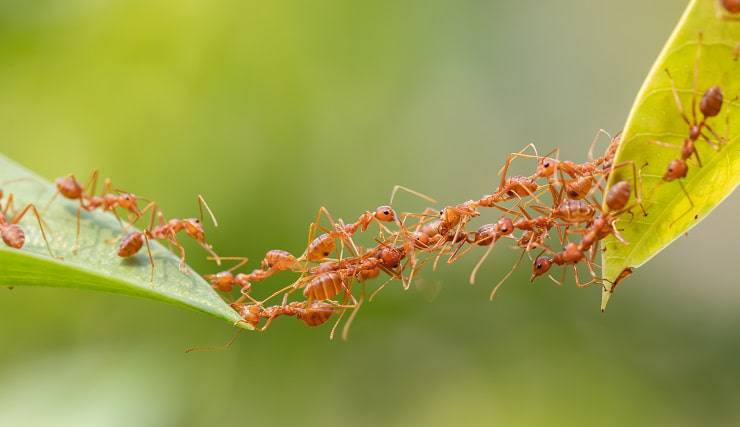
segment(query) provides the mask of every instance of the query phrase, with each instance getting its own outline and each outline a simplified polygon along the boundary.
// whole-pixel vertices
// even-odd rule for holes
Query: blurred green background
[[[403,184],[451,203],[490,193],[506,154],[534,141],[542,151],[560,145],[565,156],[581,160],[597,128],[619,131],[643,78],[686,5],[681,1],[373,1],[72,1],[4,1],[0,3],[0,151],[51,179],[72,172],[82,176],[97,167],[121,187],[158,200],[170,216],[193,215],[196,193],[204,193],[223,224],[209,236],[221,253],[257,257],[276,246],[300,253],[308,224],[321,204],[345,220],[387,201],[392,185]],[[348,342],[327,340],[328,328],[310,329],[291,319],[281,319],[267,334],[242,334],[229,352],[183,354],[186,347],[225,343],[233,331],[221,321],[152,301],[84,291],[22,288],[0,292],[0,425],[212,425],[216,424],[403,425],[501,424],[506,425],[730,425],[740,423],[740,384],[737,275],[738,197],[732,197],[690,235],[670,247],[620,288],[606,314],[599,313],[600,290],[529,283],[526,266],[489,302],[490,288],[514,262],[517,253],[500,248],[488,262],[475,287],[466,283],[476,256],[422,275],[421,290],[402,291],[395,285],[361,311]],[[404,196],[398,206],[413,210],[423,205]],[[215,269],[192,255],[192,264],[203,272]]]

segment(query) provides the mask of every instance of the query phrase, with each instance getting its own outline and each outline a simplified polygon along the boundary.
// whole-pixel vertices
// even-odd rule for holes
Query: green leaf
[[[625,268],[635,268],[642,265],[702,220],[740,184],[740,122],[737,115],[740,105],[737,98],[740,88],[740,20],[727,19],[727,14],[716,0],[692,0],[647,77],[635,101],[624,129],[621,145],[615,163],[634,161],[637,167],[647,163],[642,172],[642,197],[648,211],[647,218],[637,213],[632,219],[626,214],[616,224],[629,244],[621,244],[612,235],[603,243],[606,250],[603,255],[604,277],[613,281]],[[696,144],[703,166],[699,167],[695,159],[688,160],[688,176],[682,181],[694,204],[692,208],[678,181],[665,182],[661,179],[670,161],[680,156],[678,148],[670,149],[654,144],[655,140],[680,146],[688,134],[688,127],[681,117],[672,93],[670,80],[666,68],[676,82],[681,102],[690,119],[692,96],[699,101],[706,90],[715,84],[721,87],[725,100],[719,115],[709,119],[708,123],[721,135],[728,137],[728,143],[717,152],[701,139]],[[619,168],[610,179],[608,186],[620,180],[632,180],[631,168]],[[602,293],[602,310],[604,310],[613,290],[609,283]],[[698,69],[698,85],[694,85],[694,68]],[[697,50],[701,56],[697,61]]]
[[[123,231],[113,214],[100,212],[82,213],[80,240],[80,247],[76,254],[72,252],[76,234],[77,203],[58,197],[42,215],[50,233],[49,242],[56,258],[50,256],[43,241],[37,221],[31,213],[25,216],[20,223],[26,235],[26,243],[20,251],[0,244],[0,286],[43,286],[81,288],[120,293],[149,298],[182,306],[205,313],[249,329],[249,325],[239,321],[239,317],[202,278],[188,267],[187,275],[180,271],[178,258],[161,245],[153,241],[151,247],[156,266],[154,280],[150,280],[151,270],[145,248],[132,258],[122,259],[116,255],[117,240]],[[17,209],[33,202],[42,211],[56,191],[53,185],[0,154],[0,180],[3,184],[4,202],[11,193],[15,199],[13,206]]]

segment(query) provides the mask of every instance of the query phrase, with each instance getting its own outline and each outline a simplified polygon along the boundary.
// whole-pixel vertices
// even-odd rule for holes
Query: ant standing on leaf
[[[79,245],[81,214],[82,209],[89,212],[99,209],[105,212],[111,212],[115,216],[122,228],[126,231],[126,226],[117,212],[117,208],[124,209],[134,216],[128,220],[134,222],[143,215],[144,210],[139,210],[137,196],[131,193],[113,189],[110,179],[105,178],[103,194],[95,195],[99,171],[94,169],[86,185],[82,186],[73,174],[55,180],[57,191],[47,204],[45,211],[60,193],[66,199],[79,201],[79,206],[77,210],[77,229],[75,242],[72,253],[76,252]],[[151,201],[147,207],[154,206]]]
[[[680,146],[659,141],[651,141],[651,143],[667,148],[680,149],[679,157],[670,161],[662,178],[664,182],[678,181],[680,186],[690,205],[687,210],[674,220],[672,224],[694,209],[695,205],[682,180],[688,175],[689,167],[687,162],[692,156],[696,159],[698,166],[702,168],[702,162],[695,144],[700,139],[705,141],[714,151],[719,151],[727,142],[726,138],[720,137],[707,121],[720,114],[724,101],[722,89],[715,85],[706,90],[699,101],[699,109],[702,115],[701,121],[697,116],[697,96],[699,76],[699,66],[701,55],[702,35],[700,33],[693,70],[693,84],[691,102],[691,119],[686,113],[674,80],[668,69],[664,70],[671,84],[671,89],[676,107],[682,119],[688,127],[688,135]],[[729,114],[726,119],[729,121]],[[729,122],[727,128],[729,132]],[[709,131],[709,136],[705,131]]]
[[[151,203],[141,212],[142,216],[146,211],[151,210],[151,216],[148,228],[143,231],[135,231],[122,238],[118,248],[118,256],[125,258],[135,255],[146,244],[151,270],[150,281],[153,281],[155,265],[148,240],[163,240],[177,248],[180,256],[179,270],[185,274],[189,271],[185,268],[185,249],[177,238],[177,234],[182,230],[193,239],[210,254],[219,266],[222,260],[213,250],[210,244],[206,242],[204,229],[202,221],[203,215],[203,206],[207,210],[215,226],[218,226],[218,222],[202,196],[198,195],[198,199],[200,211],[200,218],[172,219],[165,221],[164,216],[155,204]],[[159,222],[158,226],[154,226],[155,216]]]

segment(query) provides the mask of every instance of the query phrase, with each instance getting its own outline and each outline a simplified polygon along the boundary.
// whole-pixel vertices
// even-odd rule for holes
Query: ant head
[[[385,222],[390,222],[395,220],[396,216],[394,210],[390,206],[385,205],[377,207],[374,216],[377,220]]]
[[[537,170],[536,172],[538,176],[543,177],[547,177],[551,176],[556,172],[558,161],[551,158],[545,157],[540,159]]]
[[[428,248],[429,236],[419,231],[410,232],[410,236],[413,241],[413,245],[417,248],[421,249]]]
[[[118,204],[123,208],[128,210],[132,210],[137,208],[137,199],[135,195],[130,193],[123,193],[118,196]]]
[[[497,234],[503,235],[507,235],[511,234],[514,230],[514,226],[512,220],[507,217],[503,217],[496,222],[495,230]]]
[[[205,232],[201,221],[197,218],[184,219],[182,224],[186,233],[192,238],[201,243],[205,243]]]
[[[259,306],[252,304],[248,305],[245,305],[238,307],[239,314],[241,315],[243,321],[249,324],[254,327],[256,327],[260,320],[260,314],[261,310]]]
[[[1,201],[4,195],[3,190],[0,189],[0,199]]]
[[[400,262],[404,255],[402,252],[395,248],[389,247],[384,247],[381,251],[379,255],[379,259],[381,260],[381,264],[385,267],[389,269],[393,269],[397,268]]]
[[[662,179],[668,182],[678,179],[686,177],[688,171],[688,167],[685,161],[679,159],[675,159],[670,162],[666,171]]]
[[[452,208],[447,207],[440,211],[440,218],[443,223],[448,226],[451,227],[455,225],[459,222],[460,216],[459,212]]]
[[[532,265],[532,272],[531,281],[534,281],[534,279],[548,272],[552,265],[552,258],[547,256],[540,256],[535,259]]]
[[[25,242],[25,235],[21,227],[15,224],[11,224],[4,228],[2,232],[2,239],[8,246],[13,248],[18,249],[22,248]]]
[[[72,199],[78,199],[82,197],[83,190],[81,186],[74,176],[70,175],[62,178],[57,178],[55,182],[57,189],[65,198]]]

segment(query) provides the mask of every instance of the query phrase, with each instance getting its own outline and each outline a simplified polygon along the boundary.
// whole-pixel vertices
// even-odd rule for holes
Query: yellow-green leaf
[[[152,241],[152,250],[156,266],[154,279],[150,280],[151,274],[150,265],[144,250],[132,258],[122,259],[116,255],[116,239],[122,235],[121,227],[111,214],[99,212],[82,212],[80,246],[76,253],[72,251],[76,234],[77,204],[58,197],[42,215],[50,233],[49,242],[56,258],[52,258],[47,251],[37,221],[31,213],[27,215],[19,222],[26,234],[26,243],[20,251],[0,243],[0,286],[41,286],[82,288],[140,296],[175,304],[206,313],[234,324],[249,328],[239,317],[199,275],[188,268],[187,274],[180,271],[178,258],[161,245]],[[41,211],[56,191],[54,186],[31,172],[0,155],[0,180],[4,194],[4,203],[11,193],[15,200],[12,206],[19,208],[33,202]]]
[[[604,277],[612,281],[626,268],[635,268],[642,265],[708,215],[722,200],[730,195],[740,182],[740,123],[738,95],[740,91],[740,16],[730,17],[717,0],[692,0],[663,50],[657,59],[638,94],[625,126],[621,145],[617,155],[616,163],[632,161],[639,167],[647,162],[642,171],[642,197],[648,211],[647,217],[638,214],[634,218],[624,215],[617,224],[629,244],[623,244],[611,237],[604,242],[605,251],[603,257]],[[668,148],[655,144],[655,140],[680,147],[690,129],[682,119],[673,95],[667,69],[676,83],[680,101],[690,120],[692,119],[692,97],[698,103],[705,91],[715,85],[721,87],[725,101],[718,116],[710,118],[707,123],[721,136],[726,139],[726,143],[718,152],[701,139],[696,144],[703,167],[693,159],[688,161],[689,168],[687,177],[681,181],[694,204],[693,208],[678,181],[664,182],[662,178],[670,161],[680,157],[679,148]],[[621,168],[610,179],[609,186],[620,179],[632,179],[630,168]],[[614,289],[608,283],[602,294],[602,311],[605,307]],[[702,115],[697,106],[697,117],[701,120]],[[694,83],[695,68],[698,77]]]

